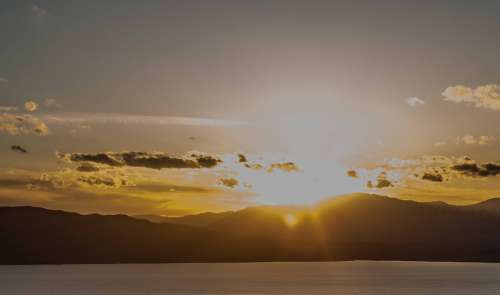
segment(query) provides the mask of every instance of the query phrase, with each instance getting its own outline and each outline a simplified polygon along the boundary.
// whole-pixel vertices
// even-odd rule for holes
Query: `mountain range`
[[[440,202],[418,202],[367,194],[352,194],[328,199],[312,207],[261,206],[219,213],[207,213],[179,217],[108,215],[91,214],[87,215],[33,207],[0,207],[0,264],[59,264],[82,263],[132,263],[298,261],[365,260],[469,261],[500,262],[500,199],[492,199],[468,206],[455,206]]]

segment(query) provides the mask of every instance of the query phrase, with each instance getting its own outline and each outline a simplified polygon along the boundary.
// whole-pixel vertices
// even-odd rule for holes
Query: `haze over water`
[[[197,294],[366,294],[374,295],[381,294],[451,294],[455,295],[466,294],[498,294],[500,290],[500,264],[465,263],[403,262],[352,261],[354,262],[308,262],[262,263],[176,264],[150,264],[78,265],[18,266],[0,266],[0,282],[3,294],[15,295],[20,294],[63,294],[72,295],[95,294]]]

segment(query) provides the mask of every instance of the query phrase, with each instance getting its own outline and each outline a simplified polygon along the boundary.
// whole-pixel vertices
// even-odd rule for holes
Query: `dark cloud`
[[[381,179],[377,180],[376,188],[381,188],[392,187],[394,186],[392,182],[386,179]]]
[[[203,155],[197,155],[195,154],[191,156],[194,157],[197,161],[199,166],[205,168],[212,168],[214,167],[219,163],[223,161],[213,156]]]
[[[81,172],[96,172],[100,170],[98,167],[90,163],[83,163],[75,169],[78,171]]]
[[[222,162],[219,158],[209,155],[205,155],[192,153],[186,157],[175,157],[167,155],[163,153],[135,152],[123,152],[115,153],[109,152],[107,153],[86,154],[84,153],[71,153],[65,154],[57,153],[58,157],[69,162],[91,162],[116,167],[128,166],[131,167],[141,167],[155,169],[178,168],[189,168],[193,169],[206,168],[213,168]]]
[[[248,161],[246,156],[243,154],[238,154],[238,158],[240,163],[246,163]]]
[[[11,148],[12,151],[14,151],[22,153],[28,153],[28,151],[19,145],[12,145]]]
[[[431,173],[427,172],[423,174],[421,178],[425,180],[436,182],[443,182],[443,175],[437,172]]]
[[[111,153],[99,153],[93,154],[77,153],[73,153],[63,154],[59,153],[56,155],[60,158],[65,160],[69,162],[91,162],[113,166],[123,166],[123,163],[113,157]]]
[[[220,181],[221,184],[228,187],[233,188],[239,185],[239,181],[237,179],[233,178],[221,178]]]
[[[125,153],[121,153],[120,156],[123,161],[123,165],[134,167],[144,167],[153,169],[172,168],[200,168],[200,166],[195,159],[188,159],[173,157],[161,154],[151,154],[144,152],[127,152]]]
[[[488,163],[480,165],[474,162],[466,162],[468,163],[463,163],[452,166],[451,169],[462,173],[468,176],[476,176],[480,177],[495,176],[500,174],[500,165],[493,163]]]
[[[372,181],[368,181],[366,186],[369,188],[379,188],[379,189],[383,188],[394,187],[394,184],[388,179],[387,178],[387,172],[383,171],[378,175],[376,180],[374,184]]]
[[[354,178],[358,178],[359,177],[358,173],[354,170],[349,170],[346,172],[347,176]]]

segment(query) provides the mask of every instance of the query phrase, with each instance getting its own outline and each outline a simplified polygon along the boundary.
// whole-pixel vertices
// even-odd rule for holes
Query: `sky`
[[[499,162],[500,124],[500,63],[497,55],[500,47],[500,1],[290,1],[154,1],[0,0],[0,189],[0,206],[27,205],[81,212],[175,215],[230,210],[265,204],[312,204],[329,197],[358,191],[421,201],[442,201],[454,204],[468,204],[500,196],[500,168]]]

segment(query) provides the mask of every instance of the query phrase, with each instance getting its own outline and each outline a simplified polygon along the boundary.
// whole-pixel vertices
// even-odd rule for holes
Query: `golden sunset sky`
[[[27,205],[81,212],[178,215],[210,211],[232,210],[262,204],[313,204],[327,197],[356,192],[366,192],[422,201],[443,201],[453,204],[467,204],[500,196],[500,151],[500,60],[500,1],[424,1],[404,4],[400,1],[88,1],[45,0],[0,2],[0,148],[0,206]]]

